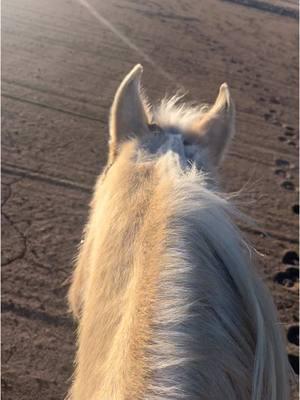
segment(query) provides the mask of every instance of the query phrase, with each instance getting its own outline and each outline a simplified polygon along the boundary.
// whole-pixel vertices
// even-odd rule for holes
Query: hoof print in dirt
[[[274,281],[279,284],[289,288],[293,287],[295,283],[299,282],[299,268],[294,267],[290,267],[285,270],[287,271],[277,273],[274,277]]]
[[[288,354],[288,359],[292,368],[293,368],[294,372],[299,375],[299,356],[294,355],[292,354]]]
[[[296,204],[292,206],[292,209],[293,213],[300,215],[299,214],[299,204]]]
[[[287,143],[288,145],[296,147],[294,146],[296,146],[296,142],[292,140],[288,140]]]
[[[298,346],[299,346],[299,326],[297,325],[292,325],[294,326],[290,326],[287,333],[287,338],[289,342]]]
[[[291,126],[287,125],[283,128],[285,129],[284,134],[287,136],[294,136],[294,128]]]
[[[293,176],[290,173],[283,169],[279,168],[277,168],[276,170],[275,168],[274,174],[283,179],[289,179]]]
[[[290,164],[289,161],[282,159],[276,159],[275,162],[276,166],[281,167],[289,167]]]
[[[282,187],[287,190],[291,191],[295,190],[295,185],[290,181],[286,181],[288,180],[284,181],[281,184]]]
[[[270,98],[270,102],[273,104],[280,104],[280,98],[275,96],[271,96]]]
[[[290,265],[299,265],[299,256],[297,252],[295,251],[287,251],[284,255],[282,259],[282,263]]]
[[[285,178],[286,174],[286,171],[282,169],[276,169],[275,171],[275,175]]]
[[[284,142],[288,139],[284,136],[279,136],[278,139],[280,142]]]

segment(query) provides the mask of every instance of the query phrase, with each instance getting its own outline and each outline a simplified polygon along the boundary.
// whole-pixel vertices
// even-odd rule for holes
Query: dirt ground
[[[6,400],[63,399],[70,382],[75,346],[75,327],[67,312],[66,294],[73,261],[87,215],[93,184],[106,159],[108,111],[115,91],[121,79],[137,63],[144,64],[144,85],[150,98],[154,100],[181,87],[189,91],[188,98],[204,102],[213,102],[220,83],[227,81],[231,88],[237,109],[237,134],[221,173],[224,191],[237,191],[243,188],[240,200],[242,209],[256,221],[257,227],[242,227],[260,255],[260,272],[272,291],[287,338],[287,350],[295,371],[298,367],[298,219],[299,215],[298,192],[298,34],[297,1],[187,0],[174,1],[112,0],[9,0],[2,5],[2,302],[2,398]]]

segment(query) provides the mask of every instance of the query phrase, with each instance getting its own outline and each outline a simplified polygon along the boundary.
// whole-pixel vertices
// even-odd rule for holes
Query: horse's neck
[[[126,398],[135,399],[143,392],[148,369],[146,345],[153,335],[150,328],[161,266],[163,262],[168,208],[165,198],[169,183],[160,182],[152,171],[146,170],[132,172],[124,170],[122,185],[115,181],[114,197],[107,196],[105,206],[94,210],[89,233],[93,238],[94,245],[91,250],[89,274],[85,292],[84,306],[81,323],[78,358],[80,368],[74,389],[82,399],[90,399],[89,395],[95,391],[95,386],[99,385],[97,392],[100,398],[121,400]],[[109,194],[109,188],[105,188]],[[96,199],[95,204],[99,204]]]

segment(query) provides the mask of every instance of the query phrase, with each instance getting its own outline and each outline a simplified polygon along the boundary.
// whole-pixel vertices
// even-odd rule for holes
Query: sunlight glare
[[[90,14],[94,17],[103,25],[116,35],[119,39],[131,49],[133,50],[147,62],[152,65],[159,74],[160,74],[166,79],[176,85],[178,85],[173,77],[165,71],[159,66],[143,51],[126,36],[118,29],[114,26],[105,18],[91,5],[85,0],[77,0],[78,3],[85,7]]]

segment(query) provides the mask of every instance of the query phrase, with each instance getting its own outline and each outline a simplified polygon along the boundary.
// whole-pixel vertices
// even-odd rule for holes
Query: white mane
[[[164,400],[168,399],[239,400],[288,399],[288,367],[282,339],[271,298],[250,266],[249,248],[241,238],[241,234],[233,224],[232,219],[237,213],[227,200],[208,188],[203,175],[194,168],[183,174],[176,155],[170,153],[160,158],[158,162],[165,179],[171,179],[174,183],[174,191],[169,199],[173,217],[169,223],[167,250],[169,261],[161,275],[154,326],[153,339],[149,347],[150,366],[154,377],[147,399]],[[169,178],[165,175],[168,170]]]
[[[163,128],[168,127],[176,127],[184,131],[197,119],[207,112],[210,107],[206,104],[198,106],[182,102],[184,95],[177,94],[171,97],[166,97],[162,99],[159,105],[153,109],[153,120],[159,125]]]

